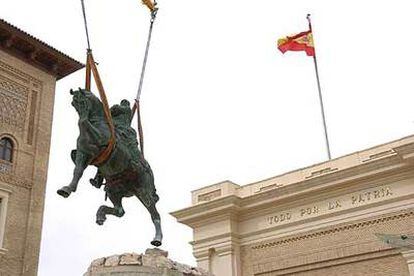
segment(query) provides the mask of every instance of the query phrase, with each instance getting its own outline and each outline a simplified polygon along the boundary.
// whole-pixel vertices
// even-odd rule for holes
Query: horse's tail
[[[156,192],[155,181],[153,172],[150,166],[147,162],[145,162],[146,164],[146,168],[145,168],[150,176],[151,181],[150,182],[150,189],[152,196],[154,204],[155,203],[159,201],[159,197],[157,193]]]

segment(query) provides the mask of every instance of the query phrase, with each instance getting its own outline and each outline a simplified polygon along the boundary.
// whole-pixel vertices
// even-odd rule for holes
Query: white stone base
[[[91,264],[84,276],[108,276],[112,275],[123,276],[213,276],[213,275],[201,269],[178,263],[168,259],[168,252],[157,249],[147,249],[145,254],[128,253],[120,255],[115,255],[94,260]]]

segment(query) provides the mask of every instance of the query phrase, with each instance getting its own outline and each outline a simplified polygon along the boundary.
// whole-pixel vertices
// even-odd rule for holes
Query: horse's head
[[[82,117],[87,118],[92,115],[102,115],[103,113],[102,114],[103,109],[101,101],[92,93],[91,92],[84,89],[79,88],[78,90],[70,90],[70,93],[73,97],[72,102],[72,106],[75,108],[81,118]]]

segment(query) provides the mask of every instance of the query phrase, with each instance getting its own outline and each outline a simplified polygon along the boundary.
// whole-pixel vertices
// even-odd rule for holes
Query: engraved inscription
[[[308,216],[316,214],[318,214],[320,210],[318,206],[314,206],[310,207],[302,208],[300,211],[300,215],[301,217]]]
[[[335,198],[320,202],[307,206],[303,206],[288,210],[269,216],[265,217],[267,225],[273,225],[296,221],[331,213],[341,210],[353,208],[387,199],[395,195],[391,187],[385,186],[379,188],[362,191],[354,194],[348,194]]]
[[[393,194],[390,188],[386,187],[387,188],[384,188],[372,191],[368,191],[363,193],[357,194],[359,195],[352,196],[352,204],[355,205],[363,203],[367,203],[373,200],[379,199],[387,197],[394,195]]]
[[[291,213],[287,212],[286,213],[282,213],[277,215],[268,217],[267,219],[269,224],[276,224],[280,222],[288,221],[290,220],[292,216]]]
[[[336,201],[328,202],[328,210],[332,210],[337,209],[342,207],[340,200],[334,200]]]

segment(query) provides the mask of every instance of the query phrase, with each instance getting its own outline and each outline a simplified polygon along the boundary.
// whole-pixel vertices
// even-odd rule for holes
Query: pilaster
[[[223,275],[234,276],[241,276],[240,249],[239,243],[235,241],[230,238],[227,242],[223,242],[221,239],[213,240],[207,243],[199,244],[194,247],[194,255],[197,261],[198,266],[209,271],[217,276]]]
[[[407,251],[403,251],[402,254],[404,258],[407,262],[408,267],[410,274],[410,276],[414,276],[414,250],[409,250]]]

